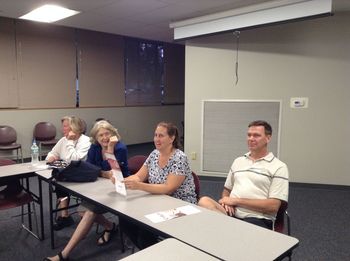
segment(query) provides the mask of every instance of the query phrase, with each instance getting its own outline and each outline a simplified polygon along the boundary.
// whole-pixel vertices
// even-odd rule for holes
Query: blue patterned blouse
[[[160,167],[158,163],[160,154],[158,150],[154,150],[147,159],[144,164],[148,167],[148,182],[151,184],[161,184],[165,183],[169,174],[180,175],[185,176],[185,179],[178,189],[170,196],[195,204],[197,204],[197,200],[195,190],[195,186],[194,181],[187,157],[183,151],[176,149],[174,153],[169,159],[166,166],[163,168]]]

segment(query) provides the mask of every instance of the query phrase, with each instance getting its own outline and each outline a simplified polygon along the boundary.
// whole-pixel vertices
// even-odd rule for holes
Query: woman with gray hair
[[[116,128],[115,128],[108,122],[103,120],[96,122],[90,133],[92,145],[91,146],[88,153],[87,161],[101,168],[101,172],[100,176],[111,180],[113,176],[111,168],[105,155],[108,154],[113,154],[117,161],[124,178],[129,175],[127,160],[127,148],[120,140],[121,138]],[[67,260],[71,252],[77,245],[89,232],[94,222],[99,224],[104,227],[104,230],[97,242],[97,245],[101,246],[109,243],[116,230],[116,224],[109,221],[103,215],[106,211],[104,207],[92,204],[84,200],[78,210],[82,216],[81,220],[68,243],[63,250],[63,251],[53,257],[43,259],[46,260]]]
[[[96,122],[92,129],[90,133],[90,140],[92,144],[90,149],[88,155],[87,161],[95,165],[99,166],[103,170],[102,177],[109,178],[112,176],[110,169],[109,163],[104,159],[104,154],[109,153],[114,154],[122,172],[125,177],[129,175],[128,171],[127,160],[127,149],[125,145],[121,142],[121,138],[117,130],[112,124],[105,120],[101,120]]]

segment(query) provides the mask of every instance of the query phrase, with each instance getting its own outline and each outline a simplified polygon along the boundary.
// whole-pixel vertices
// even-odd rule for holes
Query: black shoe
[[[53,226],[53,229],[56,231],[58,231],[64,228],[64,227],[68,227],[74,224],[74,221],[71,216],[65,217],[60,217],[62,216],[58,217],[56,221]]]
[[[113,221],[113,225],[112,229],[108,230],[105,229],[100,236],[97,242],[98,247],[99,246],[103,246],[109,243],[114,235],[117,231],[117,227],[115,223]],[[100,240],[101,238],[102,242],[100,242]],[[110,234],[105,234],[108,233]],[[104,236],[107,235],[106,237]]]

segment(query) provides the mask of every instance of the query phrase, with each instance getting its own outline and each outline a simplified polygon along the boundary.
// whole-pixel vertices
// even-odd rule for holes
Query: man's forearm
[[[222,198],[225,197],[229,197],[231,192],[232,191],[224,187],[222,194]]]
[[[230,198],[228,202],[224,201],[227,203],[225,204],[231,205],[235,207],[240,207],[267,214],[276,214],[280,206],[281,202],[279,199],[256,199],[236,198]]]

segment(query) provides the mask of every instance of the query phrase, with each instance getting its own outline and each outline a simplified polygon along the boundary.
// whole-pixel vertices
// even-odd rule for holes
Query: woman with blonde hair
[[[83,134],[85,130],[85,125],[82,119],[78,117],[74,116],[66,116],[61,119],[63,136],[56,144],[48,154],[46,158],[47,162],[51,163],[58,160],[62,160],[67,162],[71,162],[73,160],[84,160],[87,158],[87,154],[91,144],[89,137]],[[75,222],[69,214],[67,209],[61,211],[54,224],[54,230],[60,230],[73,224]],[[57,188],[56,193],[59,204],[59,208],[68,208],[69,202],[69,194],[58,189]]]
[[[47,162],[52,162],[58,160],[63,160],[69,162],[73,160],[85,160],[87,156],[88,151],[90,147],[90,142],[89,137],[83,134],[85,129],[84,123],[79,117],[73,116],[66,116],[61,119],[63,136],[56,144],[48,154],[46,158]]]

